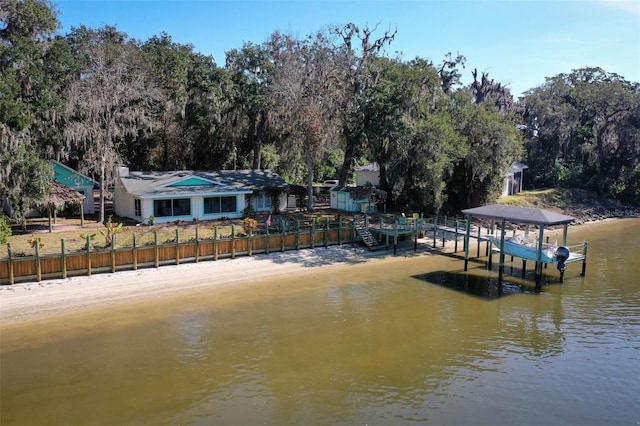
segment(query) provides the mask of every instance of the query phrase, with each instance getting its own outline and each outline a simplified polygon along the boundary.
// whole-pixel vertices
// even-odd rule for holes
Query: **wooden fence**
[[[174,241],[159,243],[157,230],[153,243],[139,246],[134,233],[132,247],[117,247],[115,239],[111,248],[99,249],[92,247],[91,237],[87,236],[85,250],[70,252],[65,251],[65,241],[61,239],[61,253],[40,256],[38,244],[34,246],[35,253],[31,256],[14,256],[8,244],[8,258],[0,260],[0,284],[13,284],[17,282],[39,281],[47,279],[57,279],[83,275],[89,276],[95,273],[106,273],[119,271],[205,261],[215,261],[219,259],[279,251],[296,250],[307,248],[325,247],[356,242],[359,238],[353,222],[344,223],[341,218],[337,223],[328,221],[317,223],[315,221],[302,225],[298,222],[294,230],[272,233],[268,226],[263,233],[252,231],[247,235],[238,235],[233,230],[229,236],[220,236],[216,227],[212,238],[200,239],[196,229],[196,237],[186,241],[181,241],[178,229]]]

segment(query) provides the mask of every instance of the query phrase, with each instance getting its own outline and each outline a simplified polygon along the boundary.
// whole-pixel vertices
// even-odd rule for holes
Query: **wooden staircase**
[[[359,236],[367,247],[371,250],[376,250],[380,249],[384,247],[384,245],[380,244],[369,230],[367,227],[364,219],[355,219],[355,227]]]

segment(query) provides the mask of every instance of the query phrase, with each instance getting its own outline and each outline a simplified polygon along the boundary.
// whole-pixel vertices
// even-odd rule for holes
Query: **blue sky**
[[[391,56],[400,51],[403,59],[410,60],[418,56],[439,64],[448,52],[463,54],[467,59],[462,82],[468,85],[472,80],[471,71],[488,72],[490,77],[510,87],[514,96],[544,83],[545,78],[586,66],[598,66],[610,72],[615,72],[634,82],[640,82],[640,0],[431,0],[391,1],[380,0],[358,1],[353,0],[295,1],[263,0],[259,1],[239,0],[232,1],[216,0],[186,1],[164,0],[112,1],[84,0],[54,0],[63,27],[61,34],[83,24],[93,28],[111,24],[132,37],[143,41],[162,32],[168,33],[174,42],[193,45],[195,51],[212,56],[220,66],[224,65],[226,51],[241,47],[246,42],[261,44],[276,30],[302,37],[334,24],[352,23],[378,29],[374,34],[380,36],[388,29],[397,29],[396,37],[385,53]]]

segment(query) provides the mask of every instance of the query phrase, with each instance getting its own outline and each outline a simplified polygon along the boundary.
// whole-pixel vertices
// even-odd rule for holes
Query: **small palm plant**
[[[118,225],[113,224],[112,219],[112,215],[109,216],[105,224],[105,230],[100,230],[101,235],[105,236],[105,247],[111,247],[113,241],[114,235],[122,231],[122,223],[116,224]]]

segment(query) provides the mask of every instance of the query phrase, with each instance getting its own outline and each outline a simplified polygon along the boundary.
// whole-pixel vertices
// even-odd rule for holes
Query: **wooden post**
[[[133,236],[133,241],[132,245],[133,245],[132,249],[133,265],[133,269],[136,270],[137,270],[137,246],[136,233],[133,233],[132,238]]]
[[[315,240],[316,228],[316,224],[315,217],[313,217],[312,220],[312,224],[311,243],[311,248],[314,249],[315,247]]]
[[[398,238],[398,224],[397,220],[394,224],[394,246],[393,253],[395,256],[397,252]]]
[[[175,237],[175,261],[176,265],[179,265],[180,261],[179,248],[179,228],[176,228]]]
[[[199,261],[199,237],[198,233],[199,229],[197,226],[195,229],[195,238],[194,247],[195,263],[198,263]]]
[[[352,225],[351,240],[352,244],[356,242],[357,240],[357,235],[356,220],[355,215],[352,220]]]
[[[41,265],[40,254],[39,249],[40,251],[40,246],[39,241],[35,241],[35,251],[36,271],[36,276],[37,282],[41,282]]]
[[[284,228],[280,230],[280,240],[281,252],[284,252],[285,250],[285,232]]]
[[[324,232],[323,236],[325,249],[327,246],[328,248],[328,241],[329,223],[329,217],[326,217]]]
[[[503,275],[504,271],[504,251],[505,231],[505,227],[506,219],[502,217],[501,230],[500,242],[499,265],[499,270],[498,285],[501,289]]]
[[[486,254],[484,255],[489,256],[491,242],[487,240],[485,248]],[[487,228],[487,232],[489,235],[489,228]],[[480,226],[479,228],[481,228]]]
[[[236,248],[235,229],[235,225],[232,224],[231,227],[231,257],[234,258],[235,258],[236,252]]]
[[[436,248],[437,230],[438,219],[438,215],[437,213],[434,217],[433,237],[433,248]]]
[[[343,225],[342,220],[342,216],[339,217],[338,226],[338,244],[341,245],[342,245],[342,231]]]
[[[156,268],[160,267],[159,266],[159,256],[158,237],[158,232],[156,229],[154,232],[154,263]]]
[[[84,213],[83,204],[85,203],[80,203],[81,217],[81,227],[84,227]]]
[[[459,221],[456,217],[455,224],[455,234],[454,249],[454,253],[457,253],[458,251],[458,247],[459,229]]]
[[[13,257],[12,253],[11,244],[7,242],[8,257],[9,277],[9,284],[13,285],[15,282],[14,270],[13,261]]]
[[[581,276],[585,276],[586,272],[587,253],[588,243],[585,241],[583,244],[583,258],[582,267]]]
[[[300,250],[300,221],[298,218],[296,221],[296,249],[299,250]]]
[[[465,225],[464,248],[465,254],[464,271],[468,270],[469,248],[470,227],[471,225],[471,216],[467,215],[466,219],[465,220]]]
[[[535,277],[535,288],[537,292],[541,289],[542,277],[542,261],[541,257],[542,253],[542,247],[544,235],[544,224],[541,224],[539,230],[538,244],[537,251],[537,257]]]
[[[269,226],[267,223],[265,230],[265,253],[268,254],[269,252],[269,239],[270,241],[269,232]]]
[[[219,251],[218,244],[218,228],[216,225],[214,228],[214,239],[213,243],[214,253],[213,260],[217,261],[218,259],[218,249]]]
[[[445,247],[446,243],[446,233],[447,221],[447,217],[445,214],[444,220],[444,224],[442,238],[442,247]]]
[[[62,278],[65,279],[67,278],[67,268],[66,255],[65,240],[61,238],[61,262]]]
[[[251,256],[252,256],[252,229],[253,228],[249,227],[248,232],[248,255]]]
[[[481,227],[479,224],[478,228],[477,239],[477,256],[479,259],[480,255],[480,241],[481,231]]]
[[[548,235],[545,240],[547,245],[548,246],[550,239],[550,238]],[[544,269],[547,269],[548,265],[547,263],[544,263]],[[561,273],[561,282],[563,282],[563,277]],[[542,250],[542,246],[540,249]]]
[[[488,268],[486,269],[490,270],[492,269],[493,253],[492,249],[491,248],[493,244],[493,242],[492,241],[488,241],[487,244],[489,249],[488,260]]]
[[[113,273],[116,271],[115,254],[116,237],[115,233],[112,237],[112,241],[110,249],[111,267],[111,272]]]
[[[87,271],[87,276],[91,276],[92,272],[91,263],[91,236],[87,234],[86,239],[86,251]]]

